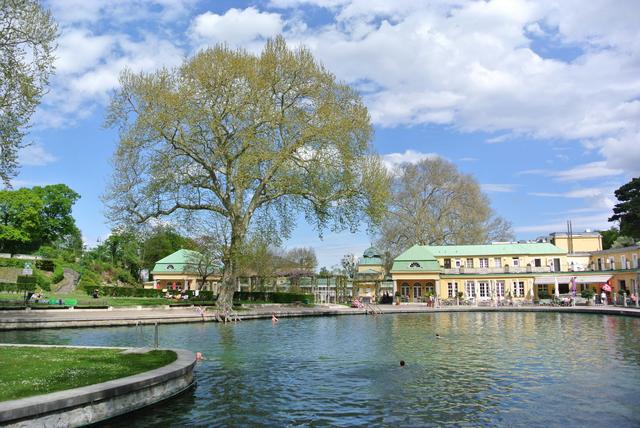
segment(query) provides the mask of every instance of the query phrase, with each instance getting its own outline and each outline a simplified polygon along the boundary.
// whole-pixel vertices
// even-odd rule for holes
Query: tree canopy
[[[43,9],[37,0],[0,0],[0,179],[8,186],[18,167],[17,161],[18,151],[23,143],[24,131],[35,109],[45,92],[49,77],[53,70],[55,43],[57,27],[49,11]]]
[[[112,221],[122,223],[134,221],[139,223],[162,216],[179,216],[188,221],[198,218],[214,219],[222,224],[224,282],[219,299],[221,305],[230,305],[241,249],[248,235],[257,229],[270,236],[287,237],[299,216],[303,216],[320,231],[326,228],[355,230],[362,221],[376,221],[383,215],[388,186],[386,172],[379,159],[371,153],[372,128],[367,110],[358,94],[348,86],[340,83],[303,47],[293,50],[288,48],[282,37],[267,42],[259,56],[220,45],[200,52],[175,69],[139,74],[124,72],[121,77],[121,88],[113,98],[107,123],[120,129],[120,139],[114,160],[113,183],[106,197]]]
[[[387,249],[393,258],[414,244],[427,245],[470,244],[484,243],[498,240],[512,240],[513,236],[510,223],[501,217],[495,215],[486,196],[482,193],[480,187],[473,177],[460,173],[453,164],[440,158],[422,160],[415,164],[402,164],[392,182],[389,210],[382,223],[379,236],[378,247]]]
[[[636,177],[616,190],[615,195],[619,202],[614,206],[613,211],[614,215],[608,221],[619,221],[619,229],[621,235],[631,237],[637,240],[640,239],[640,177]]]
[[[62,184],[41,187],[37,186],[30,189],[24,188],[16,190],[0,190],[0,252],[28,252],[33,251],[45,245],[67,248],[81,246],[80,234],[72,214],[72,207],[80,196],[66,185]]]

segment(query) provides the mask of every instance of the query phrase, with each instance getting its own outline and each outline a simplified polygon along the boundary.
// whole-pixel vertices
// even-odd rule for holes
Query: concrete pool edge
[[[33,311],[29,314],[0,314],[0,331],[60,328],[108,327],[159,324],[192,323],[212,322],[216,319],[212,314],[200,315],[195,309],[185,310],[166,309],[152,311],[146,310],[137,312],[132,310],[120,311],[94,311],[87,313],[70,312],[66,314],[58,313],[52,314],[48,313],[38,314]],[[408,313],[490,312],[540,312],[593,314],[640,317],[640,309],[628,307],[612,306],[543,307],[537,306],[499,307],[452,306],[437,308],[430,308],[425,305],[415,304],[379,306],[381,314]],[[319,306],[311,308],[281,307],[263,308],[269,310],[256,310],[237,313],[241,320],[261,319],[270,318],[274,312],[279,318],[316,316],[365,315],[365,310],[342,307]]]
[[[160,368],[130,376],[87,386],[15,400],[0,402],[0,426],[81,426],[92,424],[119,416],[165,400],[182,392],[193,385],[193,369],[196,362],[194,353],[183,349],[168,349],[177,353],[177,360]],[[68,347],[56,345],[31,345],[11,344],[15,346]],[[114,349],[136,349],[130,348],[108,347]],[[75,347],[79,348],[106,348],[104,347]]]

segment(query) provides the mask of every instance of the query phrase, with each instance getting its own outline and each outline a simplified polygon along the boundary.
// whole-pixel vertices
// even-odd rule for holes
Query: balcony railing
[[[501,267],[475,268],[468,268],[464,267],[456,268],[443,268],[443,274],[486,274],[509,273],[532,273],[553,272],[552,268],[548,266],[536,267],[528,266],[524,267],[520,266],[505,266]]]

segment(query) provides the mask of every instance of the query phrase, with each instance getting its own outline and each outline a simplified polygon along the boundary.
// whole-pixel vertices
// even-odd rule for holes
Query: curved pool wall
[[[193,352],[181,349],[172,349],[177,355],[176,361],[160,368],[126,377],[73,389],[19,399],[0,402],[0,425],[10,427],[78,427],[96,423],[129,413],[173,397],[189,388],[193,385],[193,369],[195,365],[195,356]]]
[[[339,426],[470,426],[640,426],[640,318],[566,313],[512,312],[453,312],[445,313],[384,315],[375,317],[322,317],[282,320],[274,326],[269,319],[227,325],[210,323],[160,326],[160,342],[162,347],[183,348],[203,353],[206,360],[195,367],[196,389],[126,417],[126,424],[144,426],[288,426],[292,425]],[[153,327],[114,327],[104,328],[0,332],[0,341],[84,345],[139,346],[153,342]],[[398,364],[401,359],[408,364],[402,370]],[[120,426],[122,421],[114,421],[111,426]]]

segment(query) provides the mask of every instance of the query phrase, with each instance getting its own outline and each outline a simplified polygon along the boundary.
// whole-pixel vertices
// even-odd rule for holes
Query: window
[[[599,270],[603,270],[603,260],[602,258],[598,258],[597,263],[598,267],[596,268]]]
[[[409,287],[408,283],[403,283],[401,289],[401,295],[407,297],[409,296]]]
[[[452,282],[448,283],[448,298],[457,297],[458,290],[457,283],[450,283]]]
[[[608,260],[609,265],[609,269],[615,269],[615,261],[613,257],[610,257]]]
[[[421,267],[420,263],[416,262],[412,262],[409,266],[411,268],[419,268]]]
[[[413,289],[413,295],[414,299],[419,299],[422,295],[422,289],[420,284],[419,283],[415,283]]]
[[[625,269],[627,268],[626,264],[627,266],[626,260],[626,256],[622,255],[620,258],[621,264],[620,269]]]
[[[513,257],[512,260],[512,264],[515,268],[516,267],[520,265],[520,262],[519,257]]]
[[[513,285],[513,297],[524,297],[524,283],[523,281],[515,282],[514,280]]]
[[[456,268],[460,268],[462,264],[460,259],[456,259],[455,264]]]
[[[503,281],[496,281],[496,295],[499,297],[503,298],[505,293],[505,282]]]
[[[480,258],[479,260],[480,268],[488,268],[489,266],[488,258]]]
[[[451,259],[449,258],[445,258],[444,261],[444,268],[449,269],[451,268]]]
[[[541,260],[540,258],[536,258],[535,260],[534,258],[534,266],[537,267],[541,267]]]
[[[501,268],[502,266],[502,259],[498,257],[494,258],[494,266],[498,268]]]
[[[435,292],[435,286],[433,282],[427,282],[426,286],[425,287],[425,291],[428,293],[430,293],[434,294]]]
[[[466,261],[466,268],[472,268],[474,267],[473,258],[467,258]]]
[[[175,269],[173,265],[168,265],[167,268],[167,270],[173,270]]]
[[[479,282],[479,297],[484,298],[486,298],[490,297],[489,283],[487,282],[483,281]]]
[[[638,267],[638,254],[632,254],[632,268],[637,269]]]
[[[624,280],[619,280],[619,287],[620,291],[625,290],[626,292],[626,281]]]
[[[469,298],[471,298],[475,297],[475,285],[474,281],[467,281],[465,285],[466,296]]]
[[[537,289],[538,295],[539,297],[541,293],[548,293],[547,285],[543,284],[538,284]]]

